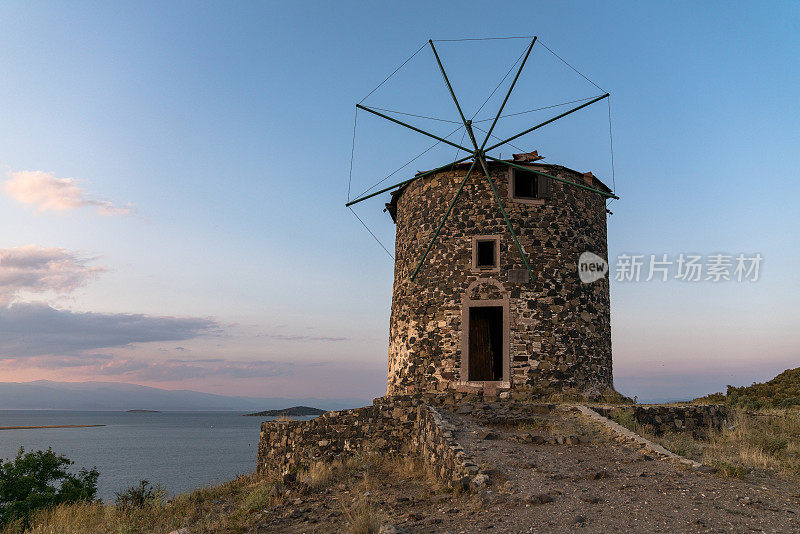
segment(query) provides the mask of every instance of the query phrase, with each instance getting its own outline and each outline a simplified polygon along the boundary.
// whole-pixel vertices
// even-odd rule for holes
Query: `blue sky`
[[[611,204],[609,238],[611,262],[620,254],[760,253],[764,258],[758,283],[612,282],[612,322],[616,384],[622,392],[642,398],[681,397],[762,379],[800,364],[797,299],[800,150],[800,7],[795,3],[403,3],[112,3],[40,4],[7,1],[0,6],[0,180],[20,185],[0,192],[0,247],[18,259],[1,276],[1,379],[113,380],[262,396],[376,397],[384,390],[392,263],[345,207],[355,104],[428,39],[534,35],[612,95],[616,188],[622,199]],[[522,149],[537,149],[551,162],[591,171],[610,184],[608,109],[603,102],[518,141]],[[522,52],[524,40],[441,43],[440,50],[467,113],[476,109]],[[426,140],[361,113],[351,189],[359,193],[430,145]],[[366,102],[377,106],[457,120],[429,51],[424,50]],[[600,93],[537,44],[506,111],[516,112]],[[356,209],[382,240],[391,245],[394,229],[378,197]],[[557,108],[502,121],[497,135],[510,134],[556,113]],[[396,177],[452,159],[455,151],[438,147]],[[446,135],[456,125],[420,120],[416,123]],[[478,117],[489,117],[503,91],[499,91]]]

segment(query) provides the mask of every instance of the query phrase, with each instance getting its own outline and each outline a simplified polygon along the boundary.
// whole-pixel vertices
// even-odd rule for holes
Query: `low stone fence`
[[[437,476],[441,480],[452,485],[466,486],[479,472],[479,468],[472,458],[466,454],[463,448],[456,440],[454,436],[456,429],[438,409],[426,404],[422,404],[418,407],[415,431],[411,441],[412,450],[418,454]]]
[[[419,399],[406,396],[375,399],[373,405],[361,408],[328,412],[314,419],[302,421],[266,421],[262,423],[258,451],[257,472],[282,472],[318,462],[329,462],[335,459],[342,459],[357,452],[368,451],[389,454],[398,452],[407,441],[409,435],[414,431]]]
[[[708,429],[721,430],[727,419],[727,408],[723,405],[690,405],[682,406],[660,405],[638,405],[634,406],[592,408],[606,417],[611,417],[614,412],[623,412],[631,415],[638,424],[646,427],[656,435],[662,435],[666,432],[691,432],[696,437],[705,439]]]
[[[317,462],[328,462],[361,452],[372,452],[392,455],[406,448],[419,455],[438,477],[447,484],[467,484],[480,470],[456,441],[454,435],[455,429],[436,408],[424,403],[421,397],[399,396],[375,399],[372,406],[326,413],[315,419],[303,421],[267,421],[262,423],[258,451],[257,472],[284,472],[310,466]]]

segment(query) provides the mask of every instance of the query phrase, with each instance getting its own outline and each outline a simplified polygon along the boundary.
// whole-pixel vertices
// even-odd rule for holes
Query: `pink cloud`
[[[39,212],[49,211],[63,212],[88,207],[96,208],[97,214],[105,216],[128,215],[132,210],[130,205],[118,206],[108,200],[90,199],[73,178],[56,178],[53,173],[41,171],[18,171],[8,173],[9,178],[3,185],[5,192],[15,200],[24,204],[36,206]]]
[[[91,259],[80,258],[76,254],[61,248],[39,246],[32,244],[19,247],[7,248],[0,248],[0,307],[10,302],[22,291],[67,293],[74,290],[99,274],[106,271],[106,267],[86,265]]]
[[[213,335],[219,332],[218,324],[212,319],[199,317],[177,317],[95,312],[78,312],[53,308],[44,303],[18,302],[6,307],[0,307],[0,357],[25,357],[46,355],[79,356],[98,349],[127,347],[134,344],[161,341],[178,341],[192,339],[205,335]]]

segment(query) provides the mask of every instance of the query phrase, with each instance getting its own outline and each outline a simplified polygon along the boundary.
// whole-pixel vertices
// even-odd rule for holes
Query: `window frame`
[[[507,171],[508,177],[508,193],[510,201],[520,203],[534,205],[544,205],[546,201],[546,198],[536,197],[531,198],[527,197],[519,197],[515,196],[516,174],[518,172],[525,172],[511,167],[509,167]],[[539,177],[537,174],[537,196],[538,194],[538,181]]]
[[[500,253],[501,235],[476,235],[471,237],[472,253],[472,263],[471,261],[472,272],[479,273],[499,273],[500,269]],[[495,263],[492,267],[486,266],[478,266],[478,242],[494,242],[494,255]]]

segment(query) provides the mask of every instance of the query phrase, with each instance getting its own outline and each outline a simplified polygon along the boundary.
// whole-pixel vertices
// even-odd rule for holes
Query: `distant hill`
[[[93,410],[124,411],[135,407],[139,410],[182,411],[236,411],[243,412],[267,409],[276,409],[297,404],[319,407],[332,410],[364,406],[372,403],[364,399],[351,398],[333,399],[305,398],[269,398],[226,396],[187,390],[169,390],[133,384],[109,382],[58,382],[41,380],[30,382],[0,382],[0,408],[5,410],[22,409],[61,410]]]
[[[303,416],[320,415],[326,412],[326,410],[305,406],[295,406],[289,408],[268,410],[245,414],[247,416]]]
[[[696,399],[695,402],[724,402],[730,405],[741,406],[747,408],[753,408],[800,405],[800,367],[792,369],[787,369],[771,380],[763,383],[754,383],[749,386],[736,387],[729,385],[725,394],[720,392]]]

